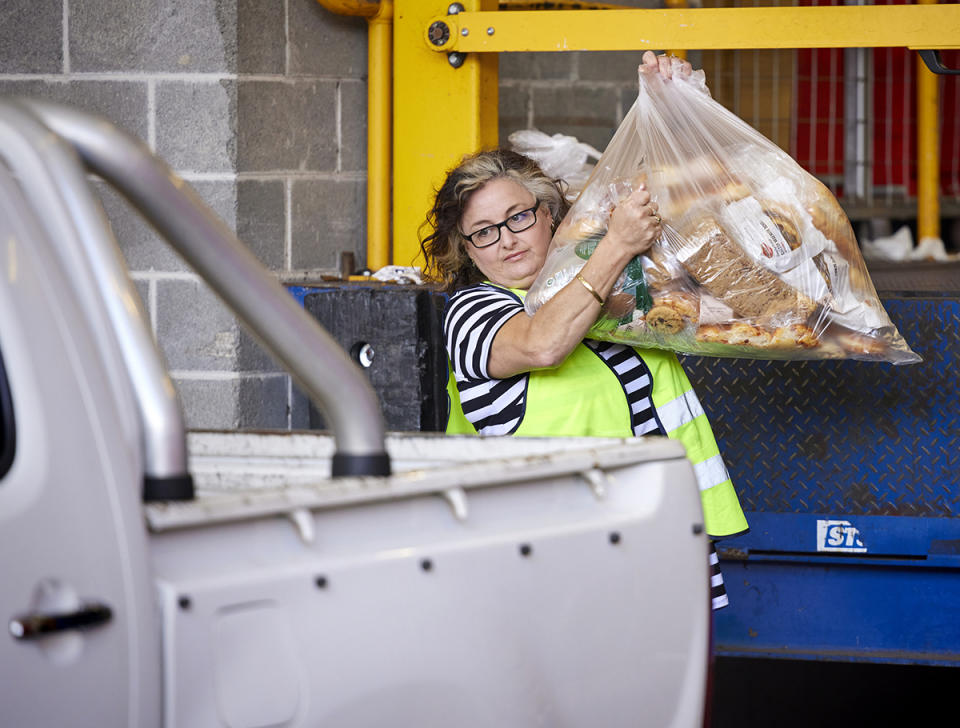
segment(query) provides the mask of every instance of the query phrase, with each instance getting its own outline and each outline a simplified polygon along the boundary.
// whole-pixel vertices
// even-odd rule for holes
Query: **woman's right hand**
[[[651,196],[645,185],[641,185],[615,207],[610,218],[606,238],[620,250],[627,260],[645,252],[662,235],[662,223],[656,203],[652,201]]]

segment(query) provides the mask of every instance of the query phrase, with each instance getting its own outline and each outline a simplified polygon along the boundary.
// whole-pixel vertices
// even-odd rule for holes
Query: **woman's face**
[[[505,225],[500,227],[500,238],[497,243],[478,249],[468,241],[464,243],[468,254],[487,279],[502,286],[526,290],[531,286],[544,263],[552,234],[552,217],[547,207],[542,204],[536,209],[536,224],[516,234]],[[509,178],[497,178],[488,182],[472,194],[460,220],[460,231],[467,235],[504,221],[536,204],[534,196],[519,183]]]

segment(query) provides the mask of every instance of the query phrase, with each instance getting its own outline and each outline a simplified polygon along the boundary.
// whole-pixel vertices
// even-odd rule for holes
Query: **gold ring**
[[[658,224],[661,224],[662,222],[662,221],[661,217],[657,214],[653,215],[656,219]]]

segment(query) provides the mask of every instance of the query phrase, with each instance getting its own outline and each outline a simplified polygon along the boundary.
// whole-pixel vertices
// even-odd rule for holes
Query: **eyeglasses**
[[[501,236],[501,228],[505,227],[512,232],[517,233],[527,230],[537,222],[536,211],[540,203],[538,202],[531,207],[515,213],[501,222],[484,227],[470,234],[460,233],[477,249],[488,247],[498,242]]]

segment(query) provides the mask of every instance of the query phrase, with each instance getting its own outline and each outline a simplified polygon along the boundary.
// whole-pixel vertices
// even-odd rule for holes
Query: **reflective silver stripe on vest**
[[[671,401],[659,406],[657,411],[663,425],[668,433],[695,419],[704,413],[702,406],[694,391],[690,389]]]
[[[729,475],[721,455],[718,454],[700,463],[693,465],[698,482],[699,488],[702,491],[707,490],[730,479]]]

